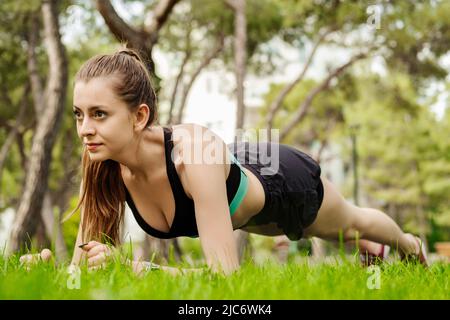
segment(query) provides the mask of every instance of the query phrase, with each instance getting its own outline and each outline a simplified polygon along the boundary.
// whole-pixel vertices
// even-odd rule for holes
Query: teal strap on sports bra
[[[248,187],[248,178],[243,169],[243,168],[236,158],[232,153],[230,153],[232,160],[238,165],[240,169],[241,175],[239,186],[237,191],[229,207],[230,209],[230,215],[232,216],[243,200],[247,191]]]

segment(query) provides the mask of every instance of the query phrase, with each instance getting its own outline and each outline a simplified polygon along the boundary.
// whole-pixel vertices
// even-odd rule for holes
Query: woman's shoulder
[[[225,172],[227,172],[227,165],[231,161],[227,146],[221,137],[209,128],[195,123],[184,123],[173,126],[173,134],[172,138],[174,142],[174,156],[179,155],[177,163],[190,164],[199,162],[208,164],[213,163],[219,163],[223,164],[225,168]]]
[[[189,145],[201,145],[204,147],[213,143],[224,144],[223,139],[219,135],[209,128],[205,126],[199,124],[193,123],[183,123],[183,124],[172,125],[172,140],[175,142],[189,143]]]
[[[177,136],[183,136],[188,133],[189,135],[190,133],[190,138],[200,138],[200,136],[195,136],[195,134],[202,134],[202,135],[206,132],[215,133],[207,127],[204,126],[196,123],[181,123],[183,124],[172,125],[171,127],[173,131],[173,134]]]
[[[172,130],[173,149],[172,154],[172,160],[184,189],[186,194],[191,198],[191,187],[188,181],[194,179],[202,179],[206,176],[199,170],[192,170],[189,175],[190,179],[187,176],[187,165],[196,164],[210,164],[214,163],[223,165],[224,177],[227,177],[230,169],[230,157],[228,153],[223,150],[228,148],[221,137],[205,126],[193,123],[183,123],[171,126]],[[198,166],[188,166],[193,169]]]

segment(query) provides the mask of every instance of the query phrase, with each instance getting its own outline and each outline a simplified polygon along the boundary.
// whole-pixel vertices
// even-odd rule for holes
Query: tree
[[[366,201],[375,206],[384,207],[398,223],[411,232],[420,234],[423,239],[432,232],[430,221],[436,218],[436,213],[448,212],[449,181],[448,176],[450,169],[448,162],[448,142],[441,138],[447,135],[448,127],[443,120],[437,120],[430,110],[428,105],[419,101],[413,78],[406,74],[391,72],[384,78],[373,76],[360,77],[355,87],[358,98],[344,110],[346,122],[350,125],[357,123],[360,128],[358,132],[358,149],[361,161],[361,187],[366,195]]]
[[[25,181],[25,186],[13,226],[8,250],[10,252],[19,250],[23,244],[28,241],[27,232],[31,235],[36,231],[37,222],[40,217],[43,201],[48,185],[48,174],[52,148],[58,131],[65,100],[67,81],[67,60],[65,51],[61,41],[58,18],[58,10],[56,0],[42,3],[41,11],[44,28],[44,35],[49,62],[49,73],[47,81],[45,94],[37,91],[41,88],[39,82],[34,83],[33,79],[31,84],[34,95],[34,105],[42,111],[42,117],[38,118],[36,130],[33,140],[29,164]],[[33,41],[28,44],[33,47]]]
[[[158,41],[161,28],[164,26],[174,7],[180,0],[160,0],[152,10],[148,10],[145,14],[144,24],[138,27],[131,26],[127,23],[119,16],[114,7],[109,0],[97,0],[97,9],[102,16],[111,33],[122,43],[126,43],[127,47],[135,49],[141,54],[145,61],[148,69],[150,73],[156,81],[155,82],[156,90],[159,91],[159,79],[156,74],[152,53],[153,48]]]
[[[419,4],[407,1],[401,3],[379,2],[375,4],[380,14],[381,24],[379,30],[368,25],[367,3],[357,1],[336,1],[324,1],[321,6],[315,1],[307,1],[297,2],[285,1],[285,27],[282,32],[285,40],[301,46],[305,42],[314,43],[301,72],[291,83],[286,84],[272,104],[266,117],[267,127],[271,129],[275,117],[288,93],[303,80],[306,73],[310,67],[319,47],[325,45],[348,50],[350,58],[342,65],[332,68],[321,84],[314,88],[304,101],[299,104],[297,110],[280,133],[281,140],[285,139],[304,118],[308,111],[312,101],[318,94],[329,89],[331,84],[351,66],[358,60],[367,60],[376,55],[382,57],[389,68],[405,71],[413,76],[417,84],[429,78],[441,79],[447,74],[438,63],[439,58],[449,50],[448,41],[450,36],[448,32],[449,22],[443,17],[450,12],[449,2],[444,1],[428,2]],[[423,32],[423,30],[433,30],[433,32]]]
[[[167,118],[167,123],[179,123],[183,121],[184,111],[190,90],[197,77],[207,68],[224,68],[236,71],[234,43],[235,37],[234,10],[223,1],[189,0],[177,6],[168,21],[166,28],[161,30],[161,37],[165,39],[157,46],[167,54],[178,70],[174,79],[173,89],[167,95],[167,100],[170,100]],[[262,49],[264,44],[279,32],[282,23],[279,9],[274,1],[270,0],[256,1],[246,1],[247,9],[244,16],[247,21],[248,29],[245,33],[246,40],[245,49],[246,53],[243,62],[246,68],[250,68],[256,72],[268,72],[270,64],[264,61],[272,52],[266,52]]]
[[[247,31],[246,10],[246,0],[226,0],[226,2],[234,12],[235,17],[234,28],[235,28],[234,35],[234,45],[236,85],[237,108],[236,125],[236,129],[240,129],[243,128],[245,116],[244,93],[245,66],[247,53],[246,48]]]

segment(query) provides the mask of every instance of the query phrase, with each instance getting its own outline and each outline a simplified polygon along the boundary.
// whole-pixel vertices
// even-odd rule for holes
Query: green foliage
[[[345,109],[345,118],[348,125],[359,125],[357,149],[361,160],[360,164],[362,188],[371,199],[380,201],[385,204],[394,204],[397,212],[407,229],[418,233],[421,227],[417,214],[423,211],[426,218],[436,215],[450,216],[450,177],[450,168],[448,160],[449,149],[448,142],[444,137],[450,136],[450,132],[446,119],[438,120],[428,107],[420,104],[412,82],[405,74],[390,73],[387,77],[380,79],[369,77],[360,77],[356,88],[359,98]],[[350,149],[345,152],[350,155]],[[431,231],[428,226],[427,232]]]
[[[307,116],[283,142],[300,146],[308,150],[317,141],[337,143],[343,146],[344,164],[351,163],[350,127],[359,126],[357,132],[362,188],[372,206],[379,206],[385,209],[393,206],[396,218],[408,231],[437,234],[433,226],[445,227],[450,219],[449,169],[448,124],[448,113],[442,120],[438,121],[429,109],[433,101],[426,97],[430,85],[439,81],[444,82],[448,72],[440,60],[450,49],[449,19],[444,18],[450,14],[449,1],[417,2],[413,1],[391,2],[377,2],[377,8],[381,10],[379,30],[368,28],[369,4],[365,1],[280,1],[284,25],[280,33],[285,41],[304,50],[305,43],[315,43],[324,30],[337,30],[331,39],[324,41],[332,48],[351,48],[357,51],[376,46],[386,69],[384,76],[374,75],[370,68],[371,59],[361,62],[349,73],[344,73],[331,88],[317,95],[308,111]],[[304,79],[284,100],[281,110],[274,120],[274,128],[281,128],[289,121],[307,96],[319,83],[310,79]],[[264,119],[270,105],[286,84],[274,84],[266,96],[262,110],[260,126],[264,126]],[[445,238],[450,237],[449,231],[440,233]]]
[[[161,35],[163,39],[158,45],[165,52],[178,54],[175,60],[179,66],[187,51],[190,51],[192,64],[198,65],[203,57],[210,51],[221,36],[228,40],[221,55],[222,62],[229,68],[233,68],[233,45],[232,38],[234,34],[234,13],[223,1],[191,0],[177,5],[167,24],[162,30]],[[281,31],[282,23],[281,9],[277,0],[252,0],[247,2],[246,7],[247,31],[247,67],[254,72],[266,72],[273,71],[272,57],[278,54],[264,45]]]
[[[368,16],[366,12],[368,5],[367,1],[326,1],[308,0],[303,1],[283,0],[279,4],[282,9],[283,23],[281,34],[285,41],[301,48],[306,41],[313,39],[324,29],[331,30],[341,30],[345,33],[353,31],[362,24],[366,23]]]
[[[32,12],[38,10],[40,6],[41,2],[41,0],[3,0],[0,4],[0,11],[2,11],[2,17],[7,18],[8,18],[17,14],[20,14]]]
[[[348,103],[354,99],[353,84],[353,80],[351,76],[345,76],[340,79],[338,87],[316,97],[313,101],[306,118],[301,123],[282,143],[300,145],[309,149],[312,145],[314,141],[323,141],[330,137],[330,135],[338,135],[343,121],[343,110]],[[282,106],[273,123],[273,128],[282,128],[284,124],[288,123],[312,89],[319,85],[316,81],[309,79],[305,79],[294,88],[283,101]],[[278,95],[284,86],[284,85],[272,85],[270,89],[264,97],[264,104],[260,112],[261,116],[259,126],[264,128],[265,124],[265,117],[272,102]]]
[[[413,1],[400,1],[386,6],[385,11],[382,17],[382,26],[379,32],[387,40],[385,43],[391,54],[386,55],[387,61],[390,67],[398,69],[411,75],[420,78],[426,77],[429,78],[442,79],[446,76],[448,71],[438,64],[438,58],[447,53],[449,49],[450,31],[450,23],[447,17],[450,15],[450,2],[446,1],[425,1],[417,3]]]
[[[336,86],[316,97],[306,118],[283,143],[298,145],[308,150],[315,141],[327,141],[340,144],[343,148],[342,154],[344,162],[351,163],[350,127],[357,126],[357,148],[360,160],[359,166],[361,189],[371,206],[379,207],[385,211],[391,205],[394,209],[394,218],[409,232],[433,234],[436,240],[446,240],[450,235],[449,231],[437,232],[431,228],[447,228],[450,218],[450,153],[449,140],[444,138],[450,135],[448,111],[443,119],[438,120],[428,107],[419,98],[419,94],[412,78],[406,74],[393,71],[384,76],[348,74],[342,77]],[[282,107],[274,122],[274,128],[280,128],[289,121],[307,95],[317,84],[314,80],[306,79],[295,87],[283,102]],[[277,96],[284,85],[273,85],[265,97],[265,103],[261,115],[262,122],[271,103]],[[350,174],[347,178],[347,185],[354,179]],[[330,122],[336,124],[330,129]],[[264,127],[264,121],[259,124]],[[441,238],[435,236],[439,234]]]

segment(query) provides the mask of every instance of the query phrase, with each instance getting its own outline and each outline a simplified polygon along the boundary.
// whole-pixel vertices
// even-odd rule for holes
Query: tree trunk
[[[236,88],[237,105],[236,116],[236,130],[244,128],[245,118],[244,87],[244,82],[246,71],[246,64],[247,52],[246,48],[247,44],[247,32],[246,9],[246,0],[227,0],[226,3],[234,12],[235,17],[234,24],[234,56],[235,66]],[[247,232],[240,230],[235,230],[234,233],[238,249],[239,260],[242,261],[245,250],[249,245],[249,235]]]
[[[319,261],[325,257],[326,253],[325,244],[324,240],[321,239],[316,237],[312,237],[311,240],[311,245],[312,257],[317,261]]]
[[[252,253],[252,249],[249,244],[249,233],[245,231],[238,229],[237,229],[233,231],[235,239],[237,245],[239,262],[242,263],[243,260],[245,255],[245,251],[249,249],[249,254],[251,257]]]
[[[143,260],[150,260],[155,252],[155,262],[162,262],[160,261],[168,262],[168,240],[163,239],[159,239],[146,234],[145,237],[141,252],[141,256]]]
[[[418,161],[414,161],[414,165],[417,173],[418,179],[419,197],[419,201],[416,205],[416,216],[419,226],[419,235],[422,240],[425,244],[426,247],[428,247],[427,239],[426,236],[428,227],[428,223],[425,212],[424,207],[426,204],[426,195],[424,190],[423,183],[421,177],[421,170],[420,165]]]
[[[37,123],[35,135],[33,139],[29,164],[25,180],[25,184],[22,196],[12,229],[10,237],[8,252],[19,251],[28,240],[28,235],[33,237],[42,209],[44,196],[47,190],[49,170],[53,146],[62,118],[66,94],[67,80],[67,61],[64,48],[61,41],[56,0],[49,0],[42,3],[42,11],[47,54],[49,62],[49,74],[46,87],[45,98],[45,109]]]
[[[56,215],[53,209],[53,205],[50,193],[47,191],[44,198],[42,212],[42,218],[47,238],[50,239],[52,244],[54,244],[54,251],[57,262],[63,262],[68,258],[68,254],[62,231],[62,228],[60,220],[60,215],[59,211]],[[58,217],[55,222],[55,216]]]
[[[235,38],[234,45],[235,72],[236,80],[237,111],[236,114],[236,129],[240,129],[244,127],[245,119],[244,89],[244,82],[246,70],[246,59],[247,53],[246,49],[247,41],[246,0],[230,0],[226,2],[233,10],[235,15],[234,28],[234,34]]]
[[[20,132],[18,132],[16,136],[16,140],[18,148],[20,159],[20,163],[25,172],[28,172],[29,162],[28,156],[27,155],[25,151],[24,138],[24,133]]]
[[[152,49],[158,40],[159,32],[167,20],[174,7],[179,0],[160,0],[153,11],[148,13],[150,19],[143,29],[136,29],[125,22],[117,13],[109,0],[96,0],[97,8],[104,19],[106,24],[111,32],[119,42],[126,43],[128,47],[135,49],[141,54],[151,75],[155,81],[155,91],[158,92],[160,79],[156,74],[154,62],[152,56]]]
[[[49,248],[51,244],[48,237],[47,237],[45,224],[42,219],[41,216],[39,220],[37,220],[37,225],[35,235],[35,240],[38,251],[41,251],[43,247],[44,248]],[[31,246],[28,248],[31,249]]]
[[[36,49],[39,44],[40,38],[39,34],[41,27],[39,23],[39,19],[38,12],[31,14],[30,25],[27,35],[28,39],[27,58],[27,64],[28,74],[31,84],[31,93],[33,97],[33,106],[35,110],[36,117],[44,111],[45,107],[44,94],[44,90],[42,84],[42,80],[38,72],[38,66],[39,64],[37,56]]]
[[[54,204],[58,207],[61,214],[62,214],[67,210],[69,203],[71,197],[76,184],[75,180],[78,174],[79,166],[79,160],[73,157],[73,152],[75,147],[74,144],[75,137],[72,128],[68,128],[65,133],[63,138],[64,144],[62,152],[62,156],[61,161],[64,165],[64,172],[58,184],[59,188],[54,192],[51,195],[54,200]]]

